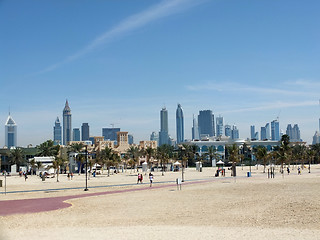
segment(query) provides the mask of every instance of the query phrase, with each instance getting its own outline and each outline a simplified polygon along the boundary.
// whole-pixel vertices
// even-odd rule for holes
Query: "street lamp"
[[[87,182],[88,178],[87,177],[87,172],[88,158],[88,153],[87,144],[86,147],[86,172],[85,176],[86,180],[86,186],[84,190],[84,191],[88,191]]]

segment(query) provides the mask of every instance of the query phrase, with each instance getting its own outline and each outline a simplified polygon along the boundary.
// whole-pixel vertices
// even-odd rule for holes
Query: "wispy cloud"
[[[282,87],[278,83],[278,88],[262,87],[256,87],[248,86],[234,82],[221,82],[215,81],[217,82],[208,82],[204,84],[193,85],[189,85],[185,88],[190,91],[214,91],[221,92],[225,91],[248,92],[262,94],[268,94],[275,95],[273,94],[283,95],[302,96],[306,95],[310,96],[314,93],[309,92],[293,90],[287,89],[286,87]],[[317,84],[313,86],[317,87]]]
[[[320,83],[319,81],[315,81],[307,79],[298,79],[296,80],[284,82],[287,84],[285,85],[292,86],[296,86],[310,88],[320,88]]]
[[[135,30],[147,25],[153,22],[185,10],[189,9],[194,6],[202,3],[207,0],[164,0],[158,4],[151,7],[137,14],[130,16],[106,32],[96,38],[86,46],[82,49],[72,55],[69,56],[60,62],[53,64],[42,70],[36,74],[40,74],[52,71],[64,64],[71,62],[94,50],[98,47],[113,41],[117,38],[125,35],[130,33]]]
[[[299,102],[301,101],[295,102],[283,102],[277,101],[279,102],[274,102],[263,105],[261,105],[257,107],[250,107],[244,108],[232,109],[227,111],[223,111],[222,114],[227,113],[236,113],[243,112],[262,111],[272,109],[280,109],[296,107],[300,107],[317,106],[319,102],[315,101],[307,101]]]

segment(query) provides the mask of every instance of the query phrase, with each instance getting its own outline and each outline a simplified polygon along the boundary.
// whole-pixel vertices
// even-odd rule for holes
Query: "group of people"
[[[140,182],[142,185],[143,177],[142,173],[138,173],[138,177],[137,184]],[[151,172],[149,173],[150,187],[152,187],[153,178],[153,174]]]

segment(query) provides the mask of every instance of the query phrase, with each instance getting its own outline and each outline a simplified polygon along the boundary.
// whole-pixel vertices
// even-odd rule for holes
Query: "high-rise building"
[[[260,133],[256,132],[255,133],[254,139],[257,140],[259,139],[259,134]]]
[[[275,141],[279,141],[280,139],[280,130],[279,121],[277,120],[275,120],[271,122],[271,140]]]
[[[268,122],[265,126],[266,132],[266,139],[270,140],[270,125]]]
[[[210,137],[215,136],[214,117],[211,110],[201,110],[203,111],[199,111],[198,120],[198,124],[200,137],[206,137],[204,136]]]
[[[316,131],[314,136],[313,137],[313,142],[312,143],[313,145],[318,144],[320,143],[320,132]]]
[[[90,136],[89,126],[88,123],[82,123],[81,130],[81,139],[82,141],[86,141],[89,140]]]
[[[74,128],[73,131],[73,141],[80,141],[80,129],[78,128]]]
[[[255,130],[255,126],[253,125],[251,125],[250,128],[250,137],[251,139],[255,139],[255,134],[256,134]]]
[[[239,131],[236,126],[237,125],[233,125],[232,127],[231,134],[231,139],[235,140],[239,139]]]
[[[128,144],[131,145],[134,143],[134,139],[133,135],[129,134],[128,135]]]
[[[184,122],[183,111],[180,104],[179,103],[176,112],[176,128],[177,140],[177,144],[181,144],[179,143],[184,142]]]
[[[300,130],[298,124],[294,124],[293,128],[291,124],[288,124],[287,127],[286,134],[289,136],[290,142],[299,142],[301,141],[300,134]]]
[[[152,132],[150,136],[150,141],[156,141],[157,142],[157,146],[159,142],[159,136],[156,132]]]
[[[160,116],[160,124],[159,141],[159,146],[163,145],[164,144],[170,144],[169,138],[168,127],[168,112],[165,107],[161,109]]]
[[[10,115],[10,112],[9,115],[5,124],[5,144],[9,149],[12,147],[16,147],[17,145],[17,126],[14,120],[13,119]]]
[[[61,132],[62,132],[61,128],[61,124],[59,118],[60,117],[57,117],[53,130],[53,140],[55,145],[59,145],[62,144]]]
[[[199,134],[199,130],[196,118],[195,119],[193,115],[193,120],[192,135],[192,140],[196,140],[195,139],[199,140],[200,138]]]
[[[262,137],[259,139],[263,140],[266,140],[267,138],[266,127],[261,127],[260,137]]]
[[[230,137],[231,137],[232,133],[231,125],[227,125],[229,124],[225,125],[225,136]]]
[[[65,106],[63,110],[63,145],[65,145],[70,141],[72,140],[72,127],[71,114],[71,110],[68,103],[68,100],[66,100]]]
[[[224,134],[224,130],[223,117],[219,116],[216,119],[216,134],[217,138],[219,136],[223,136]]]
[[[102,128],[102,136],[104,137],[104,141],[105,140],[117,141],[117,132],[120,132],[120,128]]]

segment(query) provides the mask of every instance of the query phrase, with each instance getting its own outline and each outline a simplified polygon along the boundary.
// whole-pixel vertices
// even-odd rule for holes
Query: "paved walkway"
[[[148,183],[147,186],[137,187],[129,189],[116,190],[94,193],[87,193],[76,195],[65,196],[45,198],[26,199],[14,200],[8,200],[0,201],[0,216],[6,216],[16,214],[36,213],[39,212],[50,211],[69,207],[72,205],[64,201],[77,198],[81,198],[95,196],[112,194],[129,192],[150,190],[155,189],[165,188],[172,187],[176,187],[176,184],[172,183],[168,184],[154,185],[150,188]],[[182,184],[185,185],[198,184],[207,182],[214,181],[214,179],[201,180],[185,182]]]

